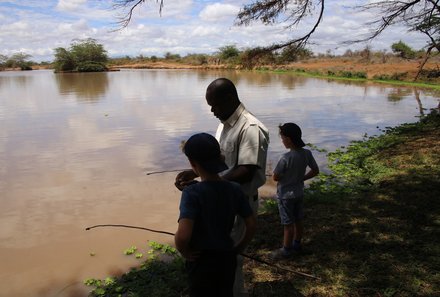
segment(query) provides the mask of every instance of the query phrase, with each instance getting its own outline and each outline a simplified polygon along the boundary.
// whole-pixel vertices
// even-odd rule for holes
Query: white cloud
[[[222,21],[228,19],[234,19],[240,8],[240,7],[233,5],[229,4],[213,3],[215,4],[208,5],[200,12],[199,16],[202,21],[215,22]]]
[[[233,44],[242,49],[250,47],[263,46],[297,37],[311,29],[316,16],[313,16],[300,26],[285,31],[285,24],[266,26],[256,21],[248,26],[234,26],[235,17],[241,6],[249,1],[238,1],[228,0],[221,2],[215,0],[201,1],[186,0],[176,1],[165,1],[161,16],[156,1],[147,1],[135,10],[132,20],[128,27],[118,31],[113,31],[117,18],[123,11],[112,9],[111,1],[59,0],[38,1],[24,0],[18,5],[16,1],[0,2],[0,54],[9,55],[24,49],[29,49],[29,53],[34,61],[53,60],[52,48],[61,47],[68,47],[74,38],[96,38],[112,56],[136,56],[140,54],[162,56],[166,51],[183,55],[190,53],[213,53],[221,46]],[[333,2],[327,5],[327,10],[322,23],[310,39],[310,49],[316,53],[323,53],[329,50],[340,55],[349,48],[353,50],[364,48],[366,44],[344,45],[340,43],[352,39],[356,39],[369,32],[367,27],[363,25],[365,21],[373,18],[370,13],[358,12],[346,7],[352,2],[345,0],[341,2]],[[418,49],[424,46],[426,41],[423,36],[406,32],[405,28],[390,28],[370,44],[376,50],[389,48],[392,43],[401,39],[412,47]]]
[[[61,10],[62,11],[74,11],[76,10],[87,2],[86,0],[59,0],[58,4],[57,5],[57,9]]]

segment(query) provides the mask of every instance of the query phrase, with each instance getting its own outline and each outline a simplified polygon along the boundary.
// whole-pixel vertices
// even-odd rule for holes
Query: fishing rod
[[[160,174],[167,173],[176,172],[180,172],[185,171],[190,169],[173,169],[171,170],[155,171],[150,172],[146,172],[145,175],[149,176],[150,175]],[[271,174],[265,174],[265,176],[269,177],[273,175]]]
[[[149,175],[160,174],[174,172],[179,172],[187,170],[190,170],[188,169],[173,169],[171,170],[155,171],[144,173],[148,176]]]
[[[287,268],[261,259],[259,258],[242,253],[239,254],[244,257],[263,264],[298,275],[318,280],[320,280],[320,278],[316,276]],[[174,236],[175,234],[170,232],[152,229],[138,226],[119,224],[101,224],[92,226],[85,228],[86,232],[87,231],[95,228],[110,227],[137,229],[148,231],[150,232],[164,234]]]

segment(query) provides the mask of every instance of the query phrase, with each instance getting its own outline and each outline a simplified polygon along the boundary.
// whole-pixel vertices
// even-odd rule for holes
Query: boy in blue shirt
[[[283,247],[272,253],[272,257],[276,259],[288,258],[292,256],[294,252],[301,251],[301,241],[303,233],[303,226],[302,221],[304,216],[303,209],[304,181],[313,177],[319,173],[319,168],[310,150],[302,148],[306,145],[301,138],[302,134],[300,127],[293,123],[286,123],[279,126],[279,133],[284,145],[289,151],[282,155],[273,172],[273,180],[277,182],[277,198],[281,222],[284,227]],[[307,166],[311,169],[306,173]]]
[[[190,297],[201,296],[233,297],[233,287],[235,275],[237,254],[243,251],[254,235],[256,222],[248,201],[239,184],[224,180],[217,173],[228,169],[222,158],[217,140],[211,135],[204,133],[192,135],[185,143],[183,150],[195,172],[202,180],[184,188],[182,192],[178,225],[178,229],[175,235],[175,246],[186,260],[186,268],[189,277]],[[239,242],[234,247],[234,242],[230,236],[236,215],[244,218],[246,229],[245,233]]]

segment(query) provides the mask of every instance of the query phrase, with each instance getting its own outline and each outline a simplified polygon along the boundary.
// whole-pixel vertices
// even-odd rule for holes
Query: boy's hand
[[[187,170],[180,172],[176,177],[175,182],[175,186],[181,191],[187,186],[197,182],[198,181],[194,180],[197,176],[192,170]]]

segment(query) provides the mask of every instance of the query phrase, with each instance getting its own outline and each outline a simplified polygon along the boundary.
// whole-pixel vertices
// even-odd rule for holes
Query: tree
[[[102,45],[98,43],[95,39],[89,38],[88,39],[74,40],[71,44],[70,48],[67,50],[61,47],[55,49],[55,58],[54,65],[56,71],[103,71],[107,69],[105,65],[108,59],[106,52]]]
[[[412,59],[415,57],[416,53],[413,49],[406,44],[400,40],[400,41],[391,45],[392,52],[398,54],[399,57],[406,59]]]
[[[5,64],[10,67],[15,68],[19,67],[22,70],[32,70],[31,66],[32,62],[28,60],[33,56],[21,52],[13,54],[8,60],[7,60]]]
[[[300,59],[308,58],[312,56],[314,54],[309,49],[303,48],[298,48],[295,46],[291,45],[282,49],[280,56],[280,61],[281,63],[286,62],[294,62]]]
[[[238,58],[240,54],[240,52],[235,45],[225,45],[227,46],[220,47],[219,50],[219,54],[218,54],[220,59],[227,62],[232,62]]]
[[[0,69],[4,68],[6,67],[6,63],[8,59],[9,58],[5,55],[0,54]]]
[[[170,52],[166,52],[166,54],[164,56],[165,59],[168,60],[180,60],[181,58],[182,57],[178,54],[173,54]]]
[[[70,51],[69,51],[64,48],[59,47],[54,50],[55,52],[55,59],[54,64],[55,70],[60,71],[66,71],[73,70],[76,66],[77,64],[73,56]]]
[[[372,1],[364,5],[354,7],[354,9],[361,11],[373,11],[376,18],[365,23],[371,30],[369,34],[363,38],[357,40],[347,41],[347,43],[363,42],[372,40],[378,36],[385,30],[391,26],[396,25],[403,25],[408,28],[408,31],[415,31],[420,32],[426,35],[428,39],[426,59],[428,59],[435,48],[440,53],[440,1],[436,0],[403,0],[399,1],[391,0],[379,0]],[[306,35],[298,36],[260,49],[254,53],[259,54],[262,50],[269,51],[275,51],[289,46],[304,47],[321,22],[325,11],[325,0],[252,0],[250,4],[243,6],[237,16],[236,25],[247,25],[253,22],[258,21],[264,24],[271,24],[283,21],[287,22],[286,28],[290,30],[305,23],[308,18],[315,18]],[[120,24],[123,28],[129,24],[134,9],[146,1],[144,0],[113,0],[116,9],[128,9],[128,12],[121,19]],[[155,0],[160,4],[159,14],[163,8],[164,0]]]
[[[70,48],[70,52],[74,58],[77,63],[92,62],[103,63],[107,62],[108,58],[105,50],[102,44],[98,44],[96,40],[91,38],[84,39],[74,40]]]

